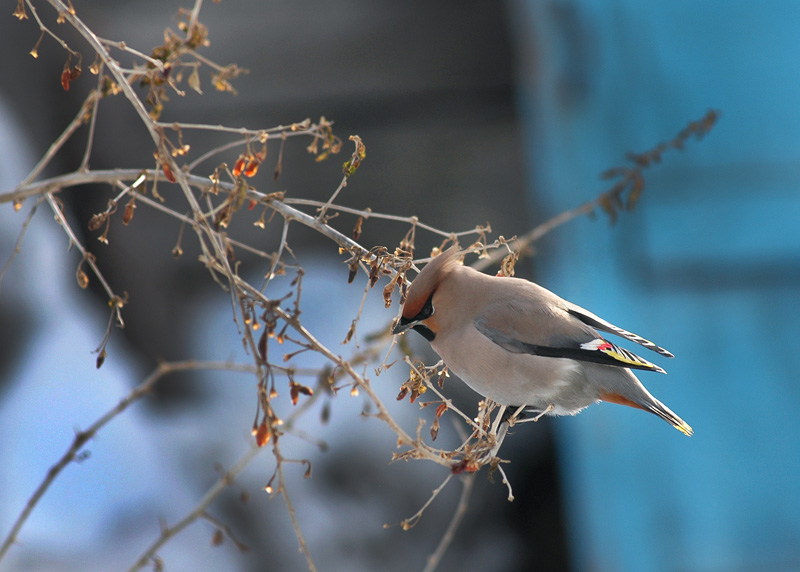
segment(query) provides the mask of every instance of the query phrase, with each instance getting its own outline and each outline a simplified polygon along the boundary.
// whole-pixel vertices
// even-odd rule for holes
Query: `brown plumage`
[[[461,251],[454,245],[426,265],[410,286],[400,320],[392,332],[398,334],[412,328],[423,335],[451,370],[478,393],[504,406],[525,406],[532,410],[555,415],[574,414],[600,400],[635,407],[654,413],[687,435],[693,434],[691,427],[647,391],[630,369],[638,369],[665,373],[663,369],[636,355],[605,340],[597,330],[615,334],[670,358],[672,354],[649,341],[615,326],[530,281],[517,278],[489,276],[463,265]]]

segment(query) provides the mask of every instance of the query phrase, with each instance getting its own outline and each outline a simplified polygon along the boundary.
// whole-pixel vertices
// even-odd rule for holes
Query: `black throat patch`
[[[413,329],[424,337],[427,341],[431,342],[435,339],[436,335],[434,332],[424,325],[419,324],[413,327]]]

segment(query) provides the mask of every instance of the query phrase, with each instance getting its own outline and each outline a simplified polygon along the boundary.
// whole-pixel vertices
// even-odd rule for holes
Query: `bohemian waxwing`
[[[524,407],[532,411],[554,415],[575,414],[593,403],[604,401],[630,406],[654,413],[688,436],[692,435],[692,428],[647,391],[630,369],[638,369],[666,373],[662,368],[602,338],[597,330],[617,335],[667,357],[674,357],[670,352],[637,335],[617,327],[532,282],[520,278],[490,276],[462,264],[463,253],[454,245],[427,264],[410,285],[398,324],[392,329],[395,335],[412,328],[426,338],[448,367],[475,391],[503,406]]]

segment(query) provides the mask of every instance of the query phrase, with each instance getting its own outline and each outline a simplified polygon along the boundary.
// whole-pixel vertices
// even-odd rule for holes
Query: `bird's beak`
[[[395,335],[403,333],[409,329],[414,327],[417,323],[407,318],[401,317],[398,322],[392,330],[392,334]]]

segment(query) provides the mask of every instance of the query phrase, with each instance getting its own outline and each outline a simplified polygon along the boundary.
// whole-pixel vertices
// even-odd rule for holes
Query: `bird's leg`
[[[536,422],[546,414],[554,410],[554,405],[555,404],[551,403],[545,409],[533,418],[533,421]]]
[[[550,403],[544,410],[540,412],[535,416],[531,418],[525,418],[519,419],[515,422],[523,423],[528,422],[536,422],[549,412],[554,410],[554,404]]]

